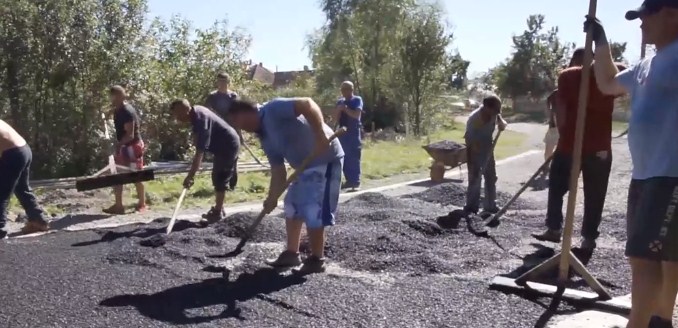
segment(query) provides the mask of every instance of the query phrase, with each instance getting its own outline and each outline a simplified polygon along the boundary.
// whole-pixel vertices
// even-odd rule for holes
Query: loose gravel
[[[418,194],[397,198],[367,192],[341,204],[337,225],[328,230],[327,256],[330,263],[326,274],[299,277],[265,268],[261,261],[276,256],[282,249],[285,236],[283,218],[274,216],[265,218],[243,253],[233,259],[215,256],[233,251],[244,231],[258,213],[239,213],[211,226],[179,221],[170,235],[164,236],[167,219],[145,225],[93,231],[52,234],[37,238],[9,240],[0,246],[3,260],[0,283],[0,320],[12,327],[166,327],[178,325],[197,327],[529,327],[535,325],[549,300],[529,300],[488,290],[488,282],[498,274],[517,275],[553,254],[552,245],[537,243],[528,235],[543,228],[545,203],[535,201],[547,191],[531,191],[517,202],[499,227],[490,231],[492,238],[479,238],[468,232],[464,223],[457,228],[441,227],[436,218],[462,206],[465,189],[462,184],[446,183]],[[603,235],[588,267],[616,296],[629,293],[629,272],[622,250],[625,237],[622,210],[608,207],[602,227]],[[609,193],[613,205],[627,182],[612,179]],[[499,204],[503,204],[513,195],[499,192]],[[560,310],[574,310],[564,304]],[[583,286],[576,280],[573,286]]]

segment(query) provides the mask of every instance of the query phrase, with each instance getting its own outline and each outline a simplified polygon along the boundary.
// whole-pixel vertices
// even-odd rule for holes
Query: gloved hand
[[[194,178],[192,176],[188,176],[184,179],[183,183],[183,187],[187,189],[189,189],[193,186],[194,182]]]
[[[603,46],[608,44],[607,36],[600,20],[594,17],[591,17],[587,15],[584,24],[584,32],[591,31],[593,37],[593,41],[596,46]]]

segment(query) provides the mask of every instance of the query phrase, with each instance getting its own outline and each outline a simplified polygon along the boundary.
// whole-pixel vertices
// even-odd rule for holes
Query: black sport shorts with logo
[[[627,240],[625,254],[629,257],[647,259],[645,260],[678,262],[678,178],[672,177],[655,177],[650,179],[640,180],[632,180],[629,188],[627,214]]]

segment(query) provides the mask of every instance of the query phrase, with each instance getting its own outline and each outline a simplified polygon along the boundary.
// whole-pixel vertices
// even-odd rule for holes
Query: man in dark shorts
[[[7,238],[7,233],[5,227],[7,219],[7,213],[10,199],[13,193],[15,195],[26,212],[28,220],[21,232],[26,234],[44,231],[48,231],[48,223],[46,219],[45,214],[38,204],[36,198],[29,185],[29,173],[32,160],[32,153],[30,148],[23,137],[7,123],[0,119],[0,235],[0,239]]]
[[[183,183],[185,188],[189,188],[193,185],[194,177],[201,165],[205,152],[211,153],[213,157],[212,181],[215,192],[215,205],[203,217],[209,222],[215,222],[224,218],[225,214],[223,209],[225,193],[229,182],[234,173],[240,146],[239,138],[235,130],[216,114],[205,107],[197,105],[192,107],[187,99],[179,99],[171,102],[170,109],[174,117],[181,123],[191,124],[194,143],[196,150],[191,167]]]
[[[657,53],[642,60],[621,73],[613,62],[606,34],[599,21],[587,18],[584,28],[591,29],[596,47],[594,73],[600,89],[604,93],[610,95],[630,94],[631,116],[629,123],[628,142],[633,164],[632,177],[628,194],[626,255],[630,258],[632,273],[632,307],[627,328],[671,327],[678,288],[678,0],[647,0],[637,9],[625,13],[628,20],[640,19],[643,39],[646,43],[656,45]]]
[[[125,90],[122,86],[116,85],[109,88],[109,93],[113,110],[108,115],[113,115],[117,142],[115,149],[114,158],[117,165],[125,166],[132,170],[142,170],[144,165],[143,158],[145,147],[144,143],[140,135],[140,119],[136,109],[126,101],[127,96]],[[123,185],[113,187],[115,198],[115,204],[110,207],[102,210],[103,212],[114,215],[125,214],[122,195],[123,191]],[[138,201],[135,211],[142,212],[146,210],[145,193],[143,182],[135,183]]]
[[[230,76],[226,73],[221,72],[217,76],[216,84],[218,89],[208,95],[205,101],[205,105],[210,109],[216,113],[230,125],[233,127],[233,123],[229,122],[228,113],[232,103],[238,98],[238,94],[230,89]],[[237,184],[238,177],[237,170],[237,162],[229,183],[229,189],[234,190]],[[242,145],[244,142],[241,132],[236,130],[240,139]]]
[[[612,119],[615,97],[603,94],[597,87],[595,79],[592,75],[590,82],[581,163],[584,194],[584,213],[581,233],[583,238],[580,248],[588,254],[595,248],[605,202],[612,161],[611,145]],[[577,49],[573,55],[571,66],[559,73],[557,100],[557,118],[560,137],[551,163],[549,179],[549,188],[546,224],[547,230],[540,234],[533,234],[534,238],[543,241],[560,242],[562,233],[563,215],[562,209],[564,196],[569,191],[569,179],[572,162],[582,70],[584,49]]]

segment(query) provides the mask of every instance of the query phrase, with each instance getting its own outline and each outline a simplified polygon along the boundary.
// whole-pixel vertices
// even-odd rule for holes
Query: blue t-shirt
[[[484,108],[482,106],[472,112],[468,118],[466,125],[466,129],[464,137],[467,145],[474,144],[479,144],[483,149],[487,147],[491,148],[497,117],[495,114],[486,122],[483,121],[481,110]]]
[[[347,115],[342,112],[339,118],[339,125],[347,128],[347,135],[360,135],[361,119],[356,119]],[[361,97],[355,95],[346,101],[345,97],[338,100],[337,105],[345,105],[350,110],[359,111],[363,111],[363,101]]]
[[[628,142],[633,164],[632,179],[648,179],[654,177],[678,177],[678,40],[650,58],[646,58],[627,70],[620,72],[616,78],[619,83],[624,86],[631,96],[631,116],[629,121]]]
[[[309,124],[303,116],[298,116],[295,111],[295,99],[289,98],[277,98],[263,105],[260,109],[261,128],[258,134],[264,151],[271,165],[283,165],[285,160],[294,168],[299,167],[306,157],[313,152],[315,145],[315,137]],[[337,138],[331,142],[329,150],[324,154],[312,161],[308,168],[320,165],[325,165],[343,157],[344,153],[339,141]],[[324,124],[325,135],[329,138],[334,132],[328,125]]]

